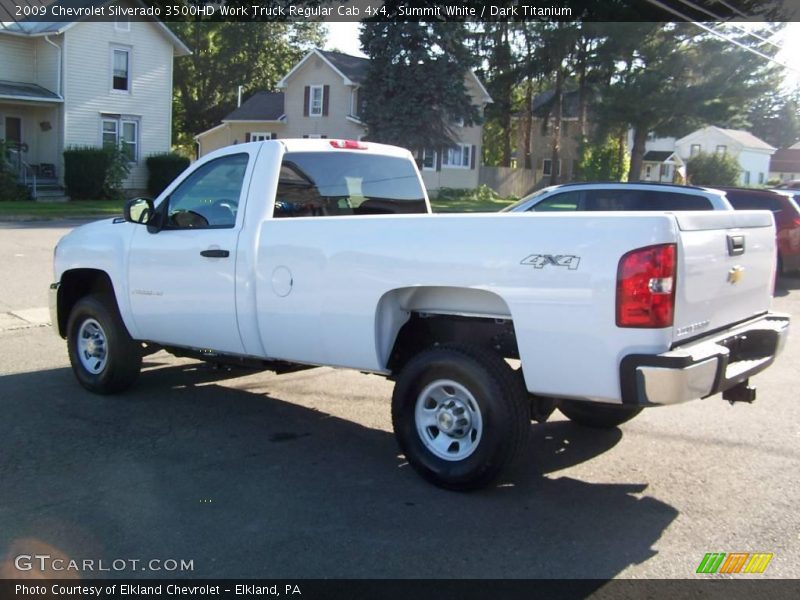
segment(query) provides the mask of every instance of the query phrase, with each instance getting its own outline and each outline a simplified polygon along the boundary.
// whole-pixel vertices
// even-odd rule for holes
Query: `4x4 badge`
[[[533,254],[522,260],[520,264],[532,266],[537,269],[541,269],[547,266],[567,267],[570,270],[577,270],[581,259],[577,256],[571,255],[560,255],[538,254]]]

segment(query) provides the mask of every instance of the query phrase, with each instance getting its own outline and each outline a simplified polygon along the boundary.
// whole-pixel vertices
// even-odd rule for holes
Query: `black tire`
[[[123,391],[131,386],[138,377],[142,362],[142,349],[140,344],[132,339],[120,317],[114,300],[106,296],[92,295],[80,299],[73,308],[68,319],[67,332],[68,354],[73,371],[79,383],[88,390],[100,394],[110,394]],[[87,332],[97,331],[99,326],[103,341],[97,345],[103,347],[102,357],[92,355],[80,349],[81,339],[88,340]],[[96,370],[86,367],[89,361],[102,366]],[[84,334],[80,335],[82,326]]]
[[[493,352],[478,347],[454,344],[430,348],[418,354],[407,363],[400,373],[395,386],[392,401],[392,418],[396,439],[409,464],[423,477],[437,486],[452,490],[465,491],[487,486],[512,466],[525,444],[530,428],[526,393],[521,375],[509,367],[502,358]],[[462,446],[471,448],[471,453],[461,458],[456,454],[445,459],[431,451],[430,437],[442,435],[445,444],[454,438],[437,427],[422,428],[423,433],[417,428],[416,411],[418,400],[424,404],[422,393],[432,386],[442,386],[442,390],[450,387],[456,402],[463,396],[467,405],[473,405],[474,422],[464,429],[470,433],[454,431],[454,435],[463,434],[452,446],[462,452]],[[446,384],[448,380],[468,391],[464,393]],[[437,406],[439,412],[443,409],[449,400]],[[423,441],[423,435],[430,439]]]
[[[587,401],[572,401],[562,400],[559,405],[559,410],[573,422],[582,426],[599,429],[609,429],[617,426],[632,419],[642,411],[643,407],[633,407],[600,403]]]

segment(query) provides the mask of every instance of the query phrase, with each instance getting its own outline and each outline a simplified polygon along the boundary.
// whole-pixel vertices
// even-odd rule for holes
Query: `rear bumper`
[[[620,375],[623,403],[628,405],[647,406],[674,404],[710,396],[729,389],[739,384],[768,367],[782,350],[789,332],[789,316],[776,313],[768,313],[762,316],[743,323],[729,329],[681,346],[660,355],[630,355],[621,360]]]

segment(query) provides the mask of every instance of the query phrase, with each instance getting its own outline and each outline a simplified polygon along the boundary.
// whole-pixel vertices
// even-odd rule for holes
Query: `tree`
[[[710,123],[723,126],[740,127],[745,123],[744,117],[755,99],[773,89],[775,69],[764,59],[696,28],[688,23],[653,24],[639,23],[609,24],[609,28],[626,27],[626,32],[609,36],[610,44],[618,44],[615,60],[623,68],[617,70],[604,92],[599,112],[606,124],[630,127],[633,131],[633,145],[631,152],[630,178],[637,179],[640,174],[647,134],[679,137],[703,125]]]
[[[577,176],[578,180],[589,181],[622,181],[628,173],[629,164],[624,149],[624,145],[617,136],[609,135],[605,139],[595,143],[584,141],[581,145]]]
[[[736,160],[728,154],[719,154],[699,153],[687,161],[687,169],[688,181],[693,185],[730,186],[737,186],[741,170]]]
[[[484,163],[506,167],[511,166],[512,142],[514,134],[513,117],[519,104],[514,94],[521,75],[516,59],[513,46],[517,28],[516,24],[508,21],[484,22],[478,33],[475,48],[482,58],[483,65],[476,72],[484,82],[493,102],[486,107],[484,129]]]
[[[238,86],[243,85],[245,94],[260,90],[273,90],[276,84],[309,49],[323,44],[324,32],[321,23],[309,22],[287,23],[279,22],[259,23],[193,21],[189,22],[169,22],[168,26],[192,49],[193,55],[176,59],[174,69],[173,122],[173,138],[176,144],[190,144],[193,136],[219,123],[223,117],[236,107]]]
[[[364,24],[360,38],[363,51],[371,58],[364,87],[367,99],[362,117],[367,125],[369,139],[417,150],[453,145],[457,137],[453,129],[454,123],[463,120],[465,125],[479,123],[478,109],[473,105],[465,84],[465,72],[473,66],[472,57],[465,44],[466,29],[463,23],[430,24],[424,23],[371,22]]]
[[[793,92],[780,94],[779,93],[767,94],[758,99],[749,112],[747,118],[751,126],[750,131],[757,136],[776,148],[787,148],[800,140],[800,88],[796,88]]]

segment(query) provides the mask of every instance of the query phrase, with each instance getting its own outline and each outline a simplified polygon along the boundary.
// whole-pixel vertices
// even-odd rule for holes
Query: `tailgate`
[[[720,211],[713,212],[675,213],[680,233],[678,268],[674,323],[675,343],[706,334],[765,312],[769,309],[773,290],[776,260],[774,219],[769,211]]]

